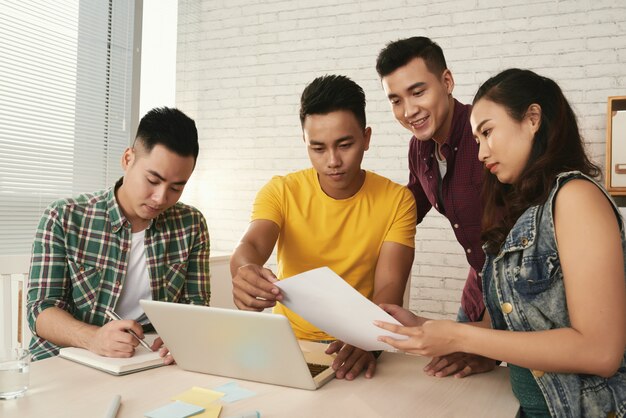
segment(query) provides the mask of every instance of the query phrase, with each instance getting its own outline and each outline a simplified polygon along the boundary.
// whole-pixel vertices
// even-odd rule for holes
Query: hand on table
[[[493,370],[496,365],[496,361],[488,358],[473,354],[457,352],[442,356],[433,358],[429,364],[424,369],[427,375],[438,377],[445,377],[454,374],[454,377],[461,378],[474,374],[484,373]]]
[[[338,353],[332,365],[333,368],[336,372],[335,376],[339,379],[353,380],[365,369],[365,378],[370,378],[374,375],[376,367],[376,359],[372,352],[366,351],[360,349],[344,343],[338,340],[330,344],[326,351],[326,354]]]
[[[167,348],[162,341],[161,337],[157,337],[150,348],[154,351],[158,350],[160,355],[163,359],[163,363],[166,365],[175,364],[175,360]]]

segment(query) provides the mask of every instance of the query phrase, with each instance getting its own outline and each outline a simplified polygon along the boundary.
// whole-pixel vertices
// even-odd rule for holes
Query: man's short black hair
[[[365,95],[363,89],[351,79],[345,76],[339,75],[326,75],[314,79],[304,90],[301,96],[300,107],[300,119],[302,126],[307,115],[323,114],[327,114],[334,111],[344,110],[352,112],[363,129],[365,129],[366,125],[365,107],[366,103]]]
[[[199,149],[197,129],[194,120],[189,117],[179,110],[175,108],[163,107],[153,109],[146,113],[139,123],[136,136],[134,141],[140,141],[144,148],[149,152],[158,144],[162,145],[171,151],[183,157],[192,156],[197,160]]]
[[[377,59],[376,68],[379,77],[382,78],[392,73],[399,68],[407,64],[412,60],[416,58],[423,59],[429,71],[439,77],[447,68],[446,61],[442,50],[438,44],[426,37],[416,36],[391,42],[384,47],[380,52]]]

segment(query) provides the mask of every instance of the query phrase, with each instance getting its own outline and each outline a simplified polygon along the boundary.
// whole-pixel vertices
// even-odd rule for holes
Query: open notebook
[[[73,347],[66,347],[61,349],[59,355],[60,357],[115,375],[124,375],[144,370],[162,366],[164,360],[159,356],[158,352],[151,352],[140,345],[136,349],[134,356],[129,358],[114,358],[101,356],[85,349]],[[151,344],[156,337],[155,335],[146,335],[146,342]]]

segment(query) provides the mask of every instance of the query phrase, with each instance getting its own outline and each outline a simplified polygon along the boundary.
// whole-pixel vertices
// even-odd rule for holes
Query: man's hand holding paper
[[[366,351],[383,350],[394,350],[387,344],[378,340],[378,336],[385,335],[398,339],[403,339],[407,337],[382,330],[374,325],[373,321],[381,321],[401,325],[398,321],[354,289],[328,267],[323,267],[299,274],[275,283],[281,290],[283,295],[282,303],[290,309],[317,327],[345,343]]]

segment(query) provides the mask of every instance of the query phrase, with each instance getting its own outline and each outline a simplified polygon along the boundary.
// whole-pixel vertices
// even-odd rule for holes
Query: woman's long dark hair
[[[597,177],[601,171],[587,157],[574,112],[559,87],[553,80],[539,75],[529,70],[515,69],[508,69],[489,79],[479,88],[473,100],[473,105],[483,98],[503,106],[511,117],[519,122],[523,120],[531,104],[538,104],[541,108],[541,117],[540,126],[534,138],[530,156],[517,182],[511,185],[500,183],[494,175],[486,173],[483,185],[482,196],[484,205],[482,220],[482,239],[486,244],[487,253],[492,254],[498,253],[505,239],[517,220],[525,210],[532,206],[544,203],[547,199],[556,177],[559,173],[572,170],[577,170],[592,177]]]

